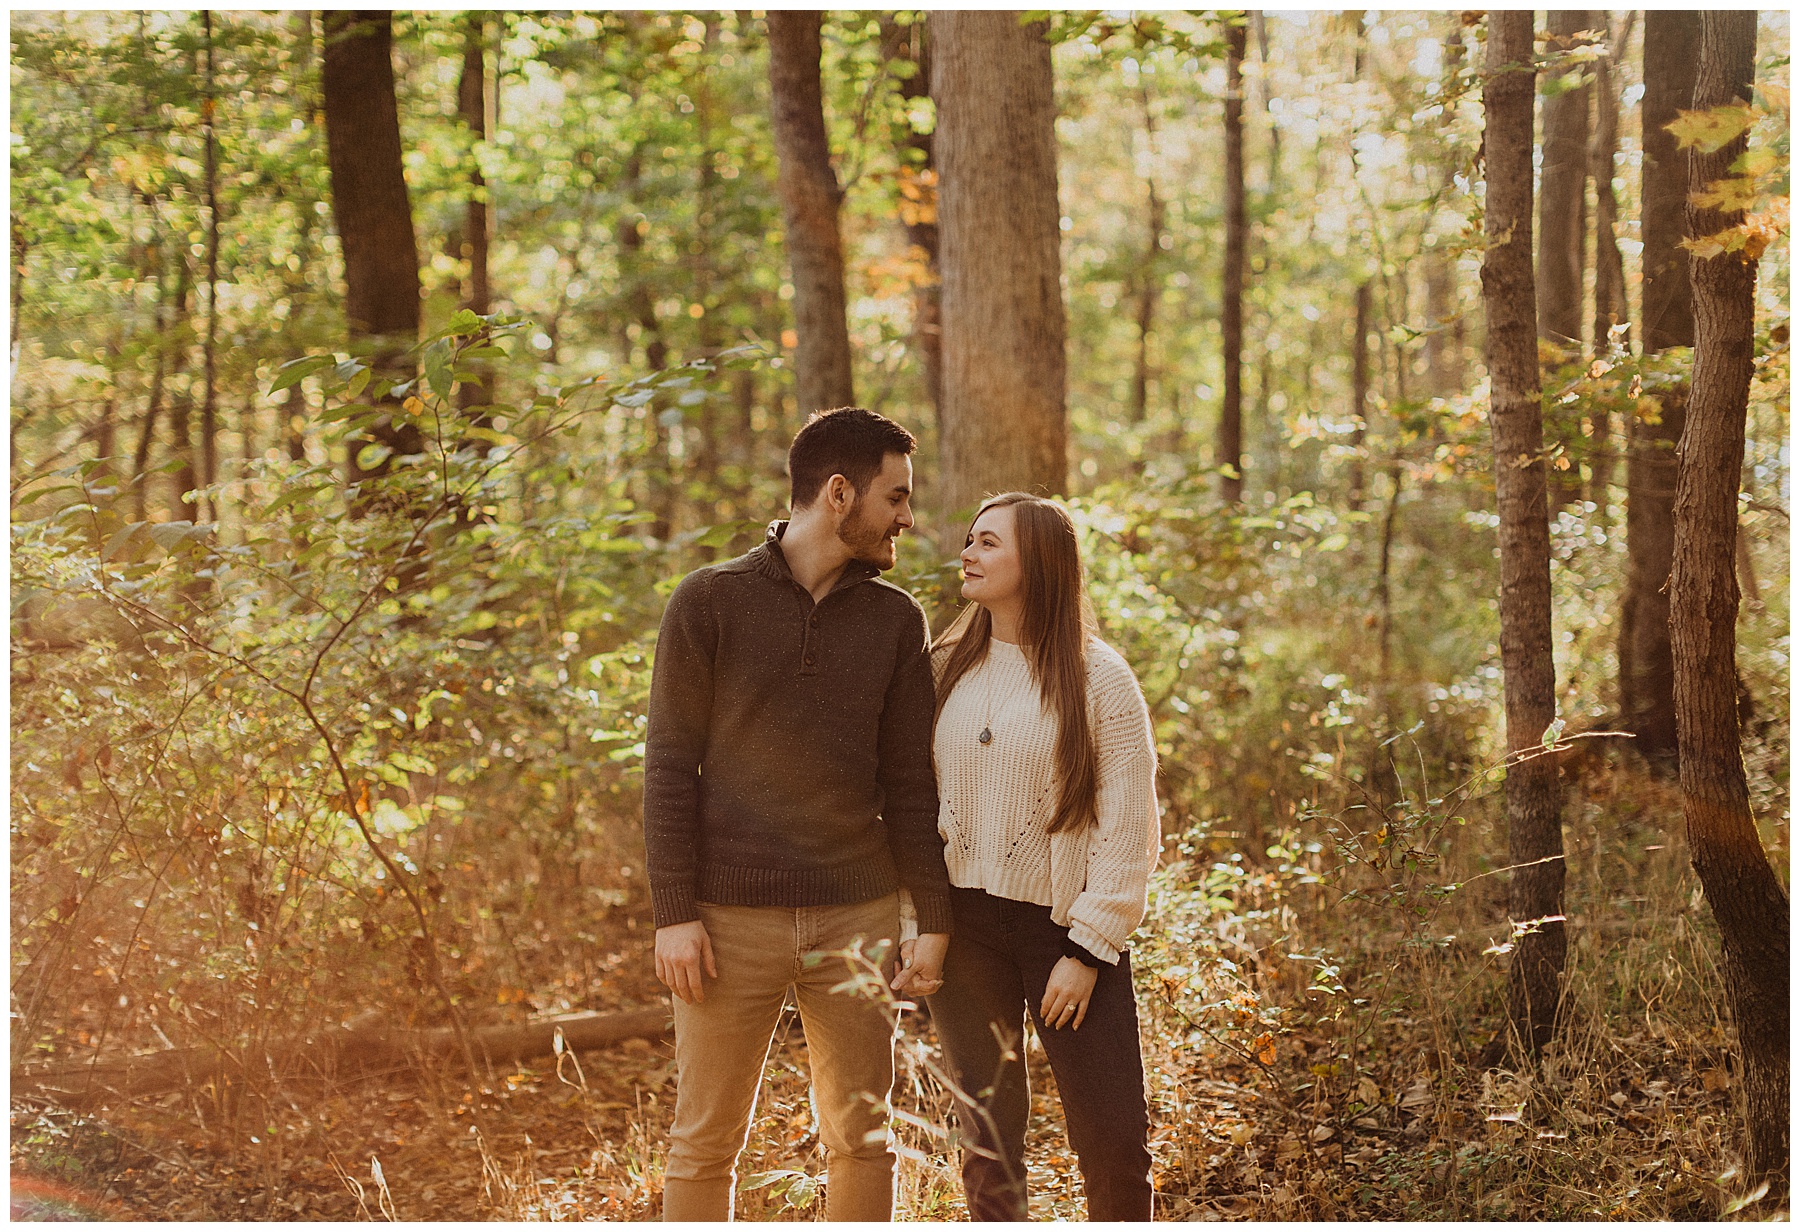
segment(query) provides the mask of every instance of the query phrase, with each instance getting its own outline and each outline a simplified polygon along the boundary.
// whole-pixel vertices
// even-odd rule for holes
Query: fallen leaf
[[[1314,1143],[1322,1143],[1328,1141],[1336,1132],[1334,1127],[1327,1123],[1320,1123],[1310,1132],[1309,1137]]]
[[[1706,1091],[1711,1092],[1724,1091],[1729,1089],[1731,1084],[1731,1077],[1728,1070],[1716,1067],[1704,1071],[1701,1076],[1703,1086]]]

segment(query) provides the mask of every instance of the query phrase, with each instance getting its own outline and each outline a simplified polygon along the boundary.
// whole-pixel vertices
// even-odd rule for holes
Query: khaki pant
[[[899,931],[898,894],[860,903],[800,908],[699,904],[720,975],[704,984],[705,1000],[696,1006],[674,999],[678,1099],[665,1171],[663,1219],[720,1221],[732,1218],[736,1158],[746,1143],[767,1055],[789,986],[793,987],[808,1046],[814,1095],[827,1162],[826,1219],[844,1221],[891,1220],[894,1156],[890,1145],[888,1096],[893,1082],[894,1018],[879,1001],[831,991],[852,973],[844,959],[805,962],[807,955],[888,941],[883,968],[891,976]]]

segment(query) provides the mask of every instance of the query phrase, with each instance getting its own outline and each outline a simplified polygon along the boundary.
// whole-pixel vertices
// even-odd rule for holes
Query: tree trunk
[[[1352,429],[1348,505],[1351,510],[1358,511],[1362,506],[1366,481],[1364,453],[1370,385],[1369,360],[1367,341],[1373,309],[1373,279],[1362,282],[1356,289],[1352,347]]]
[[[769,10],[767,16],[773,136],[778,156],[778,185],[793,281],[796,331],[796,388],[802,414],[854,404],[850,343],[847,328],[843,254],[839,228],[839,209],[843,195],[834,172],[823,110],[821,79],[821,11]]]
[[[928,276],[914,289],[913,348],[920,358],[923,379],[941,435],[941,328],[937,182],[932,133],[909,129],[902,148],[903,174],[908,175],[919,196],[902,207],[902,218],[909,244],[923,260]],[[930,48],[924,14],[916,14],[911,25],[902,26],[886,13],[881,18],[881,44],[885,61],[909,60],[914,70],[899,80],[899,94],[909,102],[930,97]]]
[[[1228,504],[1241,503],[1243,490],[1242,402],[1243,298],[1247,231],[1244,175],[1242,66],[1246,55],[1246,29],[1240,17],[1226,25],[1226,88],[1224,104],[1225,190],[1225,244],[1223,258],[1221,320],[1223,360],[1223,396],[1219,420],[1215,463],[1219,467],[1221,499]]]
[[[1152,171],[1145,176],[1147,237],[1144,257],[1137,271],[1136,321],[1137,335],[1130,407],[1131,423],[1142,424],[1147,417],[1149,384],[1151,373],[1150,349],[1161,286],[1162,244],[1165,228],[1166,211]],[[1154,168],[1156,128],[1147,81],[1139,75],[1139,98],[1146,139]]]
[[[1661,392],[1655,423],[1633,416],[1628,426],[1627,487],[1627,580],[1621,626],[1620,675],[1621,723],[1636,736],[1636,748],[1653,768],[1673,774],[1679,761],[1667,585],[1674,551],[1673,505],[1677,479],[1675,451],[1686,417],[1687,390],[1684,382]],[[1642,221],[1643,253],[1642,341],[1646,354],[1694,343],[1694,323],[1685,236],[1689,165],[1665,126],[1692,105],[1700,27],[1698,11],[1646,10],[1643,48],[1645,93],[1642,104],[1644,163]]]
[[[420,287],[416,244],[404,174],[391,54],[391,12],[328,10],[323,15],[325,38],[322,81],[333,211],[344,257],[347,315],[351,340],[366,350],[376,374],[404,380],[416,369],[407,352],[419,341]],[[369,431],[372,439],[399,456],[421,453],[424,441],[417,425],[396,406]],[[352,484],[387,470],[388,460],[366,471],[357,460],[361,441],[349,441],[346,475]]]
[[[1752,815],[1740,745],[1735,646],[1739,598],[1734,569],[1738,501],[1754,340],[1755,264],[1731,254],[1690,260],[1696,338],[1692,383],[1674,515],[1676,535],[1670,590],[1683,809],[1692,859],[1721,934],[1723,973],[1743,1055],[1746,1116],[1745,1185],[1770,1184],[1769,1212],[1785,1206],[1789,1163],[1789,997],[1788,896],[1765,853]],[[1703,12],[1694,110],[1750,100],[1755,61],[1756,12]],[[1714,152],[1689,151],[1689,180],[1697,189],[1724,177],[1747,146],[1742,136]],[[1711,235],[1742,221],[1742,212],[1726,214],[1688,204],[1690,234]]]
[[[16,1068],[11,1076],[14,1090],[46,1093],[70,1107],[90,1107],[115,1100],[163,1093],[243,1071],[247,1055],[204,1045],[113,1059]],[[256,1068],[279,1077],[344,1077],[403,1068],[415,1062],[441,1066],[461,1049],[454,1028],[397,1029],[371,1014],[349,1025],[328,1027],[313,1037],[284,1040],[256,1050]],[[593,1050],[626,1040],[667,1038],[672,1028],[668,1008],[657,1006],[617,1012],[581,1011],[523,1023],[497,1024],[468,1031],[471,1050],[491,1063],[516,1064],[554,1055],[559,1032],[566,1051]]]
[[[484,316],[492,311],[489,272],[490,209],[485,181],[478,161],[471,150],[468,177],[469,195],[466,203],[461,255],[470,262],[462,307]],[[471,144],[488,140],[486,82],[486,12],[472,12],[464,15],[463,60],[458,89],[458,114],[469,133]],[[464,409],[493,403],[491,367],[482,361],[483,380],[463,382],[458,392],[458,406]],[[474,447],[486,454],[487,442],[477,442]],[[482,416],[478,422],[484,427],[490,417]]]
[[[1618,143],[1619,98],[1613,67],[1624,62],[1635,19],[1635,11],[1627,11],[1621,27],[1609,38],[1607,53],[1595,63],[1596,120],[1591,173],[1595,186],[1595,298],[1591,350],[1596,358],[1607,356],[1616,347],[1629,352],[1629,313],[1622,257],[1615,233],[1618,213],[1613,181]],[[1593,407],[1592,473],[1589,499],[1595,504],[1597,519],[1605,525],[1615,462],[1611,412],[1604,404]]]
[[[1496,477],[1501,568],[1500,618],[1508,762],[1504,789],[1511,876],[1508,911],[1515,931],[1508,994],[1509,1025],[1521,1046],[1535,1056],[1554,1036],[1566,944],[1561,905],[1565,873],[1555,759],[1542,755],[1541,739],[1555,716],[1548,525],[1532,262],[1533,128],[1532,11],[1495,11],[1489,12],[1488,73],[1484,87],[1486,171],[1485,231],[1487,246],[1482,273]]]
[[[1572,356],[1580,347],[1586,226],[1585,191],[1589,160],[1589,119],[1591,92],[1587,85],[1552,94],[1563,79],[1585,72],[1586,66],[1577,65],[1544,76],[1541,192],[1538,203],[1537,304],[1539,336]],[[1551,10],[1548,15],[1549,41],[1546,50],[1551,56],[1564,54],[1586,41],[1574,36],[1597,25],[1594,12],[1584,10]]]
[[[204,49],[204,67],[202,110],[204,157],[204,181],[208,218],[205,243],[207,310],[203,348],[203,393],[201,413],[201,482],[209,487],[218,480],[217,449],[218,419],[217,384],[217,350],[220,217],[218,194],[218,149],[216,129],[216,88],[213,19],[212,11],[206,9],[202,14]],[[217,507],[211,507],[210,515],[215,521],[220,516]]]
[[[1587,70],[1579,65],[1544,76],[1541,190],[1538,203],[1537,304],[1539,337],[1557,348],[1565,362],[1575,360],[1581,349],[1583,290],[1586,250],[1586,183],[1588,171],[1591,91],[1586,85],[1552,94],[1552,84]],[[1586,451],[1581,438],[1581,406],[1553,406],[1548,423],[1554,448],[1548,471],[1550,516],[1582,498],[1580,462]],[[1547,53],[1560,56],[1587,41],[1575,36],[1596,26],[1591,10],[1550,10]]]
[[[1057,493],[1065,488],[1067,463],[1065,320],[1062,298],[1053,68],[1044,22],[1021,25],[1017,11],[936,9],[927,19],[932,46],[932,93],[936,102],[943,338],[942,534],[959,545],[963,526],[955,520],[989,494],[1011,488]]]

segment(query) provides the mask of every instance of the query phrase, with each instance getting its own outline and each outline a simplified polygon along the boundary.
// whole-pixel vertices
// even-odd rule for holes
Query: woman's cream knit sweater
[[[997,896],[1051,907],[1053,922],[1070,928],[1073,941],[1112,963],[1142,919],[1147,905],[1147,879],[1160,851],[1160,825],[1154,785],[1156,761],[1147,707],[1134,676],[1121,655],[1095,637],[1088,642],[1088,706],[1097,762],[1097,824],[1052,834],[1046,829],[1058,802],[1053,753],[1059,722],[1044,703],[1023,650],[1017,645],[992,638],[985,661],[962,677],[941,710],[933,738],[940,799],[939,825],[952,885],[981,888]],[[934,653],[934,667],[941,672],[949,652]],[[984,728],[992,733],[988,744],[978,739]]]

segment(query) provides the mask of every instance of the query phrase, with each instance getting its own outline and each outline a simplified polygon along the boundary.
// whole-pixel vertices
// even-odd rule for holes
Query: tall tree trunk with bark
[[[490,208],[484,177],[472,150],[470,162],[461,255],[470,263],[462,307],[483,316],[492,311],[489,275]],[[458,116],[466,127],[472,144],[487,141],[486,30],[488,15],[480,11],[464,14],[463,62],[458,87]],[[458,405],[462,408],[490,405],[493,400],[491,371],[484,363],[481,367],[483,380],[463,382],[458,392]],[[484,441],[475,447],[486,453]]]
[[[1541,151],[1541,189],[1538,202],[1537,305],[1539,336],[1572,361],[1580,352],[1586,244],[1586,183],[1588,174],[1591,91],[1587,85],[1561,90],[1563,81],[1587,70],[1583,64],[1544,75],[1543,136]],[[1580,407],[1558,405],[1551,412],[1549,426],[1555,448],[1548,472],[1550,515],[1582,498],[1580,462],[1586,450],[1581,440]],[[1596,26],[1593,12],[1585,10],[1550,10],[1547,18],[1550,37],[1546,50],[1552,55],[1564,55],[1586,42],[1577,35]]]
[[[1591,173],[1596,188],[1594,308],[1591,351],[1596,358],[1604,357],[1615,347],[1629,349],[1629,314],[1622,256],[1615,233],[1618,212],[1613,183],[1618,145],[1619,97],[1614,75],[1615,66],[1623,63],[1635,19],[1635,11],[1627,11],[1618,30],[1610,30],[1606,53],[1596,61],[1594,86],[1596,118]],[[1603,525],[1606,521],[1614,463],[1614,450],[1611,412],[1604,404],[1593,407],[1592,475],[1589,496]]]
[[[1243,490],[1242,407],[1243,299],[1247,233],[1243,138],[1243,63],[1246,57],[1247,31],[1241,15],[1226,26],[1226,88],[1224,104],[1225,190],[1225,244],[1223,258],[1221,320],[1223,351],[1223,396],[1218,427],[1215,462],[1219,469],[1221,499],[1228,504],[1241,503]]]
[[[1586,65],[1574,65],[1543,76],[1543,129],[1540,196],[1538,201],[1537,306],[1539,336],[1571,356],[1580,348],[1586,229],[1585,189],[1588,169],[1591,91],[1587,85],[1564,89],[1565,80],[1587,71]],[[1575,36],[1596,26],[1594,12],[1584,10],[1551,10],[1548,15],[1549,39],[1546,50],[1551,56],[1567,54],[1584,41]]]
[[[854,404],[839,211],[843,194],[834,171],[824,116],[821,81],[821,11],[769,10],[766,19],[769,41],[769,72],[774,140],[778,156],[778,185],[793,283],[796,332],[796,388],[802,414]]]
[[[403,165],[391,53],[392,24],[390,11],[326,10],[323,17],[325,38],[322,81],[333,211],[345,262],[346,309],[352,341],[366,350],[376,374],[405,380],[416,369],[407,352],[418,342],[420,317],[418,258]],[[424,441],[418,427],[391,398],[393,409],[369,430],[370,439],[399,456],[421,453]],[[360,441],[350,441],[346,471],[352,484],[388,469],[389,460],[365,471],[359,461]]]
[[[1067,472],[1065,317],[1060,284],[1060,229],[1052,58],[1044,23],[1021,24],[1018,11],[934,9],[928,19],[937,125],[934,152],[938,157],[943,366],[941,509],[946,520],[971,509],[987,494],[1010,489],[1062,492]],[[962,525],[944,522],[941,544],[961,543]]]
[[[922,258],[927,276],[914,289],[913,347],[920,359],[923,379],[941,435],[941,327],[937,183],[932,133],[910,128],[902,144],[903,172],[914,189],[902,207],[902,220],[910,246]],[[924,14],[915,14],[912,24],[903,26],[886,13],[881,19],[880,34],[884,62],[909,61],[913,71],[899,79],[899,94],[909,102],[930,97],[930,46]]]
[[[1482,272],[1498,509],[1501,571],[1500,616],[1508,760],[1504,788],[1510,866],[1509,911],[1514,933],[1508,992],[1508,1018],[1520,1045],[1533,1056],[1554,1037],[1566,947],[1562,903],[1565,874],[1556,759],[1543,755],[1541,740],[1556,715],[1545,469],[1532,262],[1533,132],[1533,12],[1494,10],[1488,16],[1487,74],[1484,90],[1486,170],[1485,231],[1487,246]]]
[[[1627,577],[1621,615],[1619,688],[1622,726],[1635,734],[1637,750],[1658,770],[1673,774],[1679,757],[1667,586],[1674,550],[1673,505],[1677,479],[1676,450],[1685,422],[1688,394],[1685,382],[1659,392],[1655,423],[1633,415],[1628,428],[1627,493]],[[1646,10],[1644,36],[1642,260],[1643,266],[1642,325],[1645,354],[1695,344],[1694,318],[1685,239],[1688,164],[1665,126],[1692,105],[1700,32],[1700,13],[1693,11]]]
[[[1770,1183],[1769,1211],[1785,1207],[1789,1166],[1789,897],[1766,857],[1751,810],[1740,741],[1735,644],[1740,595],[1734,575],[1738,503],[1753,356],[1756,265],[1733,252],[1709,258],[1690,257],[1696,335],[1692,387],[1680,456],[1670,603],[1683,808],[1692,860],[1721,933],[1723,973],[1744,1062],[1747,1186]],[[1750,101],[1755,62],[1756,12],[1703,11],[1694,110]],[[1725,177],[1747,143],[1743,136],[1713,152],[1689,151],[1689,178],[1696,190]],[[1689,234],[1710,235],[1739,223],[1744,216],[1688,204]]]

